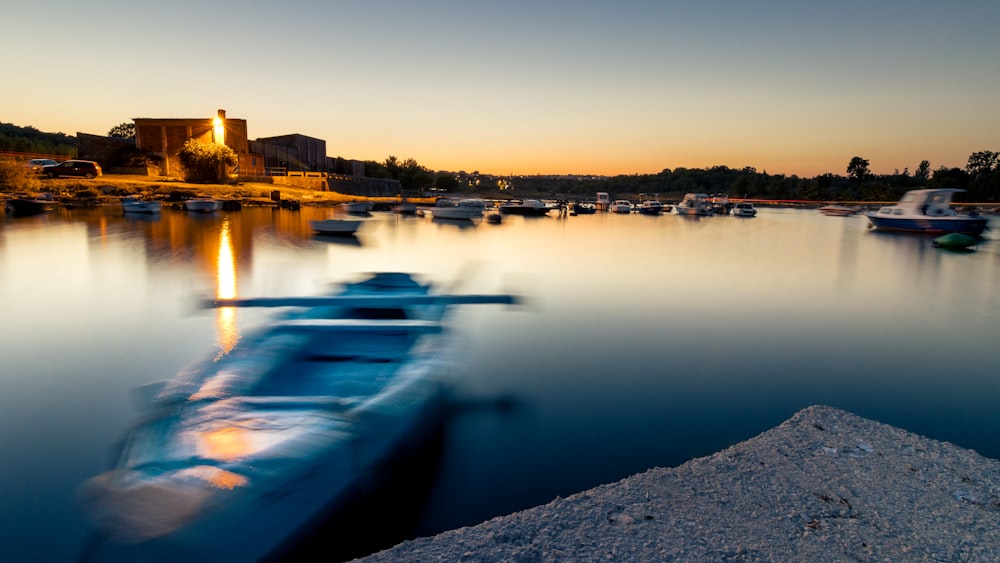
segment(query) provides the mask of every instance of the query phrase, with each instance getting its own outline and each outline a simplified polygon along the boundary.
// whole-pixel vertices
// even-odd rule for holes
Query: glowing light
[[[213,139],[216,144],[225,144],[225,128],[223,120],[219,117],[215,117],[213,120]]]

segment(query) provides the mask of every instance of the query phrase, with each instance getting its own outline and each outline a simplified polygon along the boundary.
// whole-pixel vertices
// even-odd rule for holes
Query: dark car
[[[84,160],[68,160],[57,164],[43,167],[42,172],[50,178],[55,178],[61,176],[76,176],[91,179],[102,175],[102,170],[100,166],[97,162]]]

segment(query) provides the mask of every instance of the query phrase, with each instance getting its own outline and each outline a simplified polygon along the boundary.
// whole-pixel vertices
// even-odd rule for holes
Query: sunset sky
[[[91,3],[41,0],[5,5],[0,43],[6,63],[0,90],[0,121],[50,132],[104,134],[115,125],[140,117],[177,118],[212,117],[218,108],[248,122],[250,138],[298,133],[326,140],[328,155],[360,160],[413,159],[429,169],[507,174],[643,174],[682,167],[701,168],[718,165],[809,177],[825,173],[844,174],[852,156],[867,158],[875,174],[916,169],[922,159],[937,167],[964,167],[971,152],[1000,149],[1000,0],[842,0],[834,3],[803,0],[531,0],[351,0],[270,2],[101,0]]]

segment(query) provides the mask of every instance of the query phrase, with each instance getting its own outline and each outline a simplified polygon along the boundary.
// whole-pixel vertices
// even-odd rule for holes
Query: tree
[[[1000,153],[989,151],[978,151],[969,156],[966,170],[973,178],[985,175],[996,169],[1000,158]]]
[[[129,139],[134,140],[136,136],[135,126],[134,123],[128,122],[124,122],[110,129],[107,135],[109,137],[120,139]]]
[[[223,182],[227,176],[226,166],[234,166],[239,163],[238,155],[228,146],[212,143],[203,143],[190,138],[178,154],[181,163],[184,168],[185,179],[190,182]]]
[[[459,183],[455,175],[447,172],[440,172],[435,176],[434,183],[434,187],[445,192],[452,192],[457,190]]]
[[[854,156],[847,167],[848,176],[854,180],[859,182],[870,176],[869,161],[858,156]]]
[[[926,184],[930,177],[930,163],[926,160],[922,160],[919,165],[913,176],[916,181],[920,184]]]

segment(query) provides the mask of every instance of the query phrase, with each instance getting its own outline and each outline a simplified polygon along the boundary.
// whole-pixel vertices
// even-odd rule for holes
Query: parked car
[[[76,176],[91,179],[102,175],[102,170],[100,166],[97,162],[84,160],[74,160],[66,160],[60,163],[43,167],[42,172],[50,178],[55,178],[61,176]]]
[[[57,161],[50,159],[31,159],[25,166],[32,171],[36,173],[42,173],[43,167],[47,166],[56,165]]]

